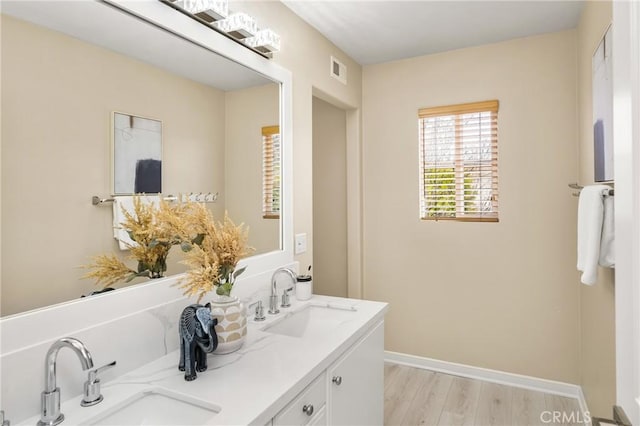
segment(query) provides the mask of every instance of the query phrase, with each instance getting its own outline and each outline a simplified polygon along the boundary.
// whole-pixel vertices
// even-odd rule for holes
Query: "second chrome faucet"
[[[271,283],[271,290],[270,303],[268,313],[271,314],[275,314],[279,313],[278,305],[277,284],[277,276],[283,273],[290,277],[292,281],[292,284],[294,287],[297,279],[297,275],[292,269],[282,267],[275,270],[272,276]],[[282,294],[286,294],[286,290],[285,292]]]

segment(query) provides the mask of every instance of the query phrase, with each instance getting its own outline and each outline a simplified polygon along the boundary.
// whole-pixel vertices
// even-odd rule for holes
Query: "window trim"
[[[492,195],[492,204],[494,212],[488,215],[437,216],[427,216],[425,205],[426,198],[425,191],[425,170],[427,169],[425,161],[425,148],[423,124],[423,119],[444,116],[455,116],[455,149],[456,153],[453,166],[456,184],[455,193],[456,205],[455,214],[464,209],[464,188],[459,188],[460,185],[464,185],[464,168],[460,154],[461,144],[461,138],[458,133],[461,128],[459,121],[461,115],[489,111],[498,126],[498,120],[499,100],[494,100],[484,101],[425,108],[419,108],[418,113],[419,170],[420,171],[419,216],[422,221],[437,221],[441,220],[465,222],[499,222],[498,198],[500,194],[497,190],[498,182],[498,133],[497,126],[491,138],[495,137],[495,142],[491,142],[492,153],[490,162],[492,170],[492,188],[495,183],[496,191]],[[458,197],[461,192],[463,197]],[[462,208],[457,204],[462,203]]]
[[[475,102],[453,105],[442,106],[436,107],[420,108],[418,112],[418,118],[424,118],[458,114],[456,115],[480,112],[492,112],[497,113],[499,108],[499,100],[490,100],[488,101]]]

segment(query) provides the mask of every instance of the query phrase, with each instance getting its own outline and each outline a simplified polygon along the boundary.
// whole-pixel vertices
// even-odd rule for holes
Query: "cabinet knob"
[[[340,376],[335,376],[332,378],[332,382],[337,385],[341,385],[342,381],[342,377]]]
[[[309,405],[304,405],[302,411],[309,416],[312,416],[314,411],[314,408],[312,404],[307,404]]]

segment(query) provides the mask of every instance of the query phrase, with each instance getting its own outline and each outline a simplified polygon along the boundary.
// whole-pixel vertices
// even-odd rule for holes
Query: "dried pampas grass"
[[[236,278],[243,272],[244,268],[236,270],[238,261],[255,250],[247,245],[248,237],[248,229],[242,224],[236,226],[226,212],[222,222],[215,221],[211,212],[201,204],[193,207],[191,219],[198,234],[203,236],[202,241],[191,249],[182,263],[191,267],[179,286],[184,289],[184,294],[190,296],[198,296],[198,303],[204,295],[215,288],[217,293],[221,295],[229,295]]]

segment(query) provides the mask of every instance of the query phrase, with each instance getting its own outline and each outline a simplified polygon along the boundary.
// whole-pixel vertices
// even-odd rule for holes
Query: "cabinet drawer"
[[[290,425],[306,425],[313,419],[315,414],[320,412],[324,408],[326,400],[326,386],[325,373],[323,373],[318,377],[291,402],[274,417],[273,422],[273,426]],[[305,413],[305,406],[307,409]],[[312,411],[310,407],[313,407]]]
[[[308,424],[308,426],[327,426],[326,407],[325,405],[318,413],[314,413],[313,416]]]

